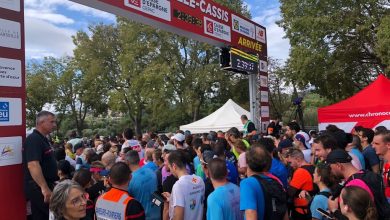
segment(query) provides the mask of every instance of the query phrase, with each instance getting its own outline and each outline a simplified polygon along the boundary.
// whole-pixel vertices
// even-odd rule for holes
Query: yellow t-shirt
[[[233,145],[232,151],[236,158],[237,160],[239,156],[239,154],[236,150],[234,146]],[[244,142],[244,143],[247,149],[251,148],[250,147],[250,145],[248,141],[244,139],[241,140]]]

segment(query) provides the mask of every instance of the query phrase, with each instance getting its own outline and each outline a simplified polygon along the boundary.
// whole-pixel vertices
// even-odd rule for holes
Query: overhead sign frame
[[[219,47],[231,46],[247,52],[259,54],[260,58],[266,59],[267,55],[266,34],[266,28],[244,17],[221,5],[210,0],[123,0],[119,1],[105,0],[70,0],[75,2],[125,17],[138,22],[193,39]]]

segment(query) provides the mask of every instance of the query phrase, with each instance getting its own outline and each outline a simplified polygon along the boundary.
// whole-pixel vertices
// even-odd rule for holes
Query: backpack
[[[389,220],[390,218],[390,205],[388,202],[384,192],[384,186],[383,181],[380,175],[374,173],[374,172],[366,170],[363,170],[359,172],[354,174],[345,182],[344,187],[348,183],[354,179],[361,179],[370,189],[374,196],[375,204],[378,214],[378,219]]]
[[[319,195],[326,196],[324,197],[328,198],[332,195],[331,192],[325,191],[321,191],[323,192],[318,192],[315,196]],[[314,199],[314,196],[310,201],[308,206],[309,208],[309,210]]]
[[[264,219],[281,220],[283,219],[287,211],[287,194],[280,180],[276,177],[271,174],[264,175],[263,173],[259,175],[253,175],[258,181],[261,187],[264,194],[265,208]]]

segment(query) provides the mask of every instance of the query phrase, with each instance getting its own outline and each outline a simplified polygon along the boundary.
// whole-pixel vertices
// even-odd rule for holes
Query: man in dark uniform
[[[45,220],[49,219],[49,202],[54,186],[54,182],[58,180],[57,171],[57,165],[52,148],[51,147],[49,141],[46,137],[49,134],[56,128],[56,119],[53,113],[46,111],[41,111],[36,118],[36,129],[34,129],[33,133],[28,136],[23,147],[23,157],[24,179],[24,189],[27,199],[31,201],[32,220]]]

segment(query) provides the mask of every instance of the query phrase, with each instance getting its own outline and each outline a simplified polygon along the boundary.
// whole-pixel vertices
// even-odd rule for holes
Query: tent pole
[[[249,74],[249,88],[250,106],[250,110],[249,108],[251,118],[253,123],[254,123],[257,130],[259,131],[261,130],[259,118],[260,114],[258,114],[259,110],[257,94],[258,89],[257,80],[257,75],[255,74]]]

